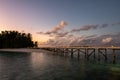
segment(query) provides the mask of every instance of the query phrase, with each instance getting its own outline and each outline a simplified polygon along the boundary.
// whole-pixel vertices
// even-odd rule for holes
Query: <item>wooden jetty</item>
[[[73,54],[77,53],[78,59],[80,56],[80,54],[84,54],[85,58],[88,59],[89,59],[92,54],[95,59],[96,57],[97,56],[97,57],[100,62],[100,55],[102,55],[103,56],[105,61],[109,60],[108,59],[107,54],[108,54],[108,50],[111,50],[112,52],[111,59],[112,57],[112,62],[115,63],[116,61],[116,53],[115,53],[118,49],[120,52],[120,47],[89,47],[85,46],[87,47],[75,46],[55,46],[51,47],[40,47],[43,49],[51,51],[55,53],[56,54],[62,55],[66,55],[70,54],[72,58],[74,55]],[[97,52],[97,55],[96,54]]]

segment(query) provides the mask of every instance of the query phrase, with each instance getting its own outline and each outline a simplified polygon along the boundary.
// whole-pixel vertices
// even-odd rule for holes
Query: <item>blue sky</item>
[[[59,25],[61,21],[65,21],[68,24],[67,27],[64,27],[65,32],[66,31],[70,31],[73,29],[78,29],[86,25],[99,25],[108,24],[109,27],[107,27],[100,29],[95,30],[81,31],[76,33],[72,33],[72,34],[77,35],[92,35],[96,34],[99,35],[116,33],[120,32],[120,25],[111,26],[111,24],[115,24],[120,22],[120,0],[0,0],[0,31],[3,30],[15,30],[29,32],[33,34],[34,41],[35,40],[40,41],[44,41],[42,42],[49,40],[50,37],[47,35],[37,34],[37,32],[45,32],[43,33],[50,31],[56,27],[56,25]]]

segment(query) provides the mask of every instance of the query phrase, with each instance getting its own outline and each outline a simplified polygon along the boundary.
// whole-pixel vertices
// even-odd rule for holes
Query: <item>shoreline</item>
[[[41,49],[29,48],[13,48],[15,49],[10,48],[8,49],[0,49],[0,52],[25,52],[29,53],[34,52],[45,52],[46,50]]]

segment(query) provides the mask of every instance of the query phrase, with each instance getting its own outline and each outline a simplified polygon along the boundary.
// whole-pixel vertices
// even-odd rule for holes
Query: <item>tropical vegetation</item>
[[[32,39],[32,35],[29,33],[25,33],[23,32],[21,33],[17,31],[1,31],[0,36],[0,48],[22,48],[33,47],[37,47],[38,43],[37,45],[37,42],[33,42]]]

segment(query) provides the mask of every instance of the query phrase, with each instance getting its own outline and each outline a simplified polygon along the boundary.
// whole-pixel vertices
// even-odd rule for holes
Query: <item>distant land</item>
[[[33,47],[37,47],[38,46],[37,41],[33,42],[35,41],[32,41],[32,35],[29,33],[21,33],[17,31],[1,31],[0,36],[0,48],[24,48]]]

